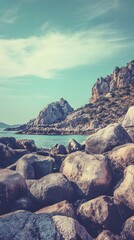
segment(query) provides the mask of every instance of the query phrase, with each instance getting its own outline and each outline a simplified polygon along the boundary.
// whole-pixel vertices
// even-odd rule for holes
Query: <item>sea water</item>
[[[3,131],[5,130],[0,128],[0,137],[15,137],[17,140],[22,139],[30,139],[34,140],[35,143],[37,147],[42,148],[49,148],[49,149],[53,146],[58,143],[58,144],[62,144],[66,147],[69,141],[69,140],[74,139],[78,142],[81,143],[86,140],[87,136],[85,135],[54,135],[33,135],[21,134],[17,134],[13,131]]]

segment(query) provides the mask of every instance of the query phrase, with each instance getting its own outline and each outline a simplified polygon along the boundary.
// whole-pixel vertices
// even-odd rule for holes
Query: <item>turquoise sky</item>
[[[0,122],[5,122],[10,124],[19,123],[25,123],[38,115],[39,111],[43,109],[47,104],[58,100],[62,97],[68,101],[72,107],[76,108],[86,104],[91,96],[91,89],[97,78],[112,73],[115,66],[122,66],[134,59],[134,0],[37,0],[0,0]]]

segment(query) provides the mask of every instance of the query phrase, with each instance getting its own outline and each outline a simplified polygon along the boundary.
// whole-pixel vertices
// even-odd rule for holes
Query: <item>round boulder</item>
[[[67,156],[67,157],[63,162],[61,166],[60,172],[62,172],[68,179],[73,184],[76,195],[83,198],[87,198],[90,199],[100,195],[101,194],[105,194],[110,185],[111,179],[111,175],[108,166],[106,162],[106,158],[102,155],[90,155],[83,152],[78,151]]]
[[[101,129],[97,132],[91,135],[86,141],[85,151],[90,154],[100,154],[111,150],[115,147],[123,144],[130,143],[132,142],[131,138],[122,126],[116,123],[115,124],[111,124],[109,125],[105,128]]]
[[[134,196],[133,198],[134,194],[134,165],[131,165],[127,167],[124,172],[124,179],[119,186],[114,192],[114,196],[115,200],[116,200],[121,203],[125,205],[131,209],[134,210]]]
[[[25,181],[22,176],[18,173],[14,171],[7,169],[1,169],[0,172],[0,213],[2,213],[8,211],[9,208],[13,201],[15,201],[18,197],[23,196],[26,192],[27,189]]]
[[[96,198],[82,204],[78,209],[78,213],[80,216],[80,217],[87,226],[89,225],[89,230],[90,228],[93,233],[94,229],[95,229],[99,231],[103,229],[113,231],[111,232],[116,233],[120,232],[121,227],[123,222],[117,205],[115,204],[113,198],[108,196],[101,196]],[[93,230],[92,228],[93,225]]]
[[[51,157],[47,156],[43,156],[35,154],[27,154],[20,158],[17,163],[16,170],[18,172],[26,179],[38,179],[52,172],[54,161],[55,160]]]
[[[68,201],[72,200],[73,196],[73,189],[71,184],[68,180],[63,174],[59,173],[52,173],[40,179],[34,183],[31,187],[30,191],[36,201],[43,206],[50,205],[64,200],[68,200]]]

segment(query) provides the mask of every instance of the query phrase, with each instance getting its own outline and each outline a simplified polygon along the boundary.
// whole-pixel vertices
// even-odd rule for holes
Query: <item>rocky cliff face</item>
[[[128,63],[126,67],[121,67],[123,68],[116,67],[111,75],[109,75],[104,78],[100,77],[102,78],[97,79],[97,81],[93,87],[92,90],[92,97],[90,100],[90,102],[94,102],[98,99],[99,99],[101,95],[109,93],[115,90],[115,89],[119,89],[125,87],[126,87],[130,84],[134,83],[134,60],[129,63]]]
[[[69,114],[73,112],[73,108],[71,107],[67,101],[62,98],[59,101],[51,103],[40,112],[36,120],[35,118],[34,125],[37,125],[52,124],[57,123],[63,121],[67,116]]]

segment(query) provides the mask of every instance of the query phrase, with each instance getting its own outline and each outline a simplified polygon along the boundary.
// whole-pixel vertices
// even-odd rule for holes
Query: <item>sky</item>
[[[58,101],[61,97],[67,100],[72,107],[76,109],[87,104],[91,95],[93,86],[97,79],[112,73],[115,66],[123,66],[134,59],[134,0],[37,0],[0,0],[0,122],[4,122],[10,124],[22,124],[38,116],[39,112],[48,104],[55,101]]]

